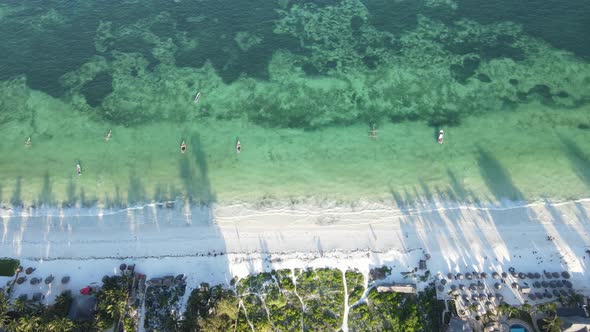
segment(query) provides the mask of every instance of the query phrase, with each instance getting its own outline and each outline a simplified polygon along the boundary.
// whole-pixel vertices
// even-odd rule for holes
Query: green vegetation
[[[408,295],[396,293],[379,293],[373,288],[369,290],[368,299],[361,298],[365,291],[363,275],[357,271],[345,271],[346,283],[349,299],[349,317],[344,317],[344,293],[343,272],[337,269],[297,269],[293,270],[281,270],[253,275],[232,282],[232,289],[224,289],[220,286],[211,287],[207,284],[203,284],[192,292],[184,315],[185,319],[181,324],[180,331],[218,331],[223,330],[246,331],[334,331],[340,329],[347,319],[350,331],[437,331],[441,325],[439,321],[444,307],[435,297],[435,291],[432,287],[417,295]]]
[[[378,293],[376,289],[369,290],[367,302],[359,305],[352,308],[349,314],[349,326],[352,331],[389,331],[412,332],[424,331],[426,326],[419,314],[418,309],[418,296],[412,295],[389,292]]]
[[[127,322],[132,308],[128,303],[129,285],[130,280],[127,275],[122,276],[105,276],[103,279],[103,286],[96,295],[98,303],[97,306],[97,312],[95,316],[95,325],[98,330],[103,330],[115,325],[115,331],[119,325],[129,326],[131,322]]]
[[[82,325],[69,319],[66,317],[71,303],[71,295],[67,292],[58,296],[54,305],[45,307],[37,302],[29,301],[22,299],[17,299],[11,304],[6,296],[4,292],[0,292],[0,329],[9,332],[67,332],[79,330],[85,330]]]
[[[184,319],[180,324],[179,331],[221,331],[232,330],[238,320],[238,300],[233,291],[224,289],[220,285],[211,287],[207,283],[203,283],[191,293],[187,305],[187,309],[184,315]]]
[[[363,294],[365,289],[364,284],[364,279],[363,275],[359,272],[355,270],[356,271],[349,271],[351,270],[345,272],[345,275],[348,293],[348,301],[349,305],[353,305],[360,300]]]
[[[144,328],[148,331],[158,331],[162,329],[169,330],[177,330],[180,324],[178,316],[180,309],[180,302],[186,291],[186,285],[181,278],[177,278],[174,283],[168,285],[149,286],[146,290],[145,297]]]
[[[8,258],[3,258],[1,259],[0,260],[0,276],[9,276],[7,277],[14,276],[14,275],[20,263],[19,260]]]
[[[128,275],[103,277],[103,287],[96,293],[97,303],[97,310],[93,319],[86,321],[72,321],[67,317],[72,303],[72,294],[68,291],[57,296],[53,305],[45,306],[37,301],[28,300],[24,297],[20,297],[11,303],[3,291],[0,291],[0,329],[9,332],[67,332],[72,331],[99,332],[114,326],[114,330],[128,332],[136,331],[136,316],[133,312],[136,308],[127,304],[128,297],[129,281]]]
[[[563,322],[557,315],[557,307],[556,303],[545,303],[537,307],[538,311],[542,312],[547,316],[537,321],[538,325],[541,332],[557,332],[561,331],[561,326]]]

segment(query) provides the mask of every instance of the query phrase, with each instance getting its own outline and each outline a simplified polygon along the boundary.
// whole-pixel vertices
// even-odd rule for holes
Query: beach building
[[[395,283],[393,284],[386,284],[378,286],[377,287],[377,291],[380,292],[393,292],[411,294],[416,294],[416,285],[411,283]]]
[[[447,332],[457,332],[470,331],[474,331],[469,323],[469,321],[455,317],[451,317],[447,330]]]

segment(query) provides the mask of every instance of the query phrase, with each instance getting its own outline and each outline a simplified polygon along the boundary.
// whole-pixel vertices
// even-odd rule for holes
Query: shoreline
[[[99,204],[89,207],[60,207],[56,206],[50,207],[12,207],[0,206],[0,218],[29,217],[34,218],[38,217],[57,216],[61,218],[66,217],[100,217],[127,213],[131,211],[147,209],[178,210],[188,211],[203,210],[213,211],[240,208],[252,211],[270,211],[274,210],[305,211],[325,210],[343,208],[355,211],[370,210],[384,210],[395,211],[403,214],[428,212],[444,210],[456,210],[461,209],[499,211],[547,205],[557,206],[569,204],[590,202],[590,197],[583,197],[575,199],[552,200],[544,199],[517,201],[506,199],[500,201],[470,202],[466,201],[416,200],[399,205],[394,199],[389,200],[370,200],[366,199],[352,200],[310,198],[305,200],[263,200],[256,202],[245,201],[241,202],[197,204],[179,199],[159,202],[152,202],[114,208],[106,208]]]

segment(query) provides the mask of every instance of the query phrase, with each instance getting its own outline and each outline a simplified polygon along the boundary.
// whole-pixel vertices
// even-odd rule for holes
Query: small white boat
[[[196,104],[199,100],[201,95],[200,92],[198,92],[195,97],[194,100],[194,101]]]

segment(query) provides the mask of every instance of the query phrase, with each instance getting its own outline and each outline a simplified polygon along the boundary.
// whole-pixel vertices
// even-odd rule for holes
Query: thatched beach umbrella
[[[119,268],[121,271],[125,271],[127,267],[128,266],[124,263],[120,264]]]
[[[558,287],[563,287],[564,285],[563,281],[559,280],[557,280],[555,281],[556,287],[560,288]]]
[[[552,288],[556,288],[557,286],[556,287],[556,282],[555,280],[551,280],[549,283],[549,287]]]
[[[535,294],[538,300],[539,299],[543,299],[543,297],[544,297],[542,293],[539,292],[535,293]]]
[[[456,279],[461,280],[463,279],[463,275],[461,273],[457,273],[456,278]]]
[[[496,283],[495,282],[494,287],[499,290],[500,288],[501,290],[502,286],[500,283]]]
[[[42,293],[38,292],[36,293],[34,293],[32,299],[34,301],[40,301],[42,298]]]
[[[485,287],[486,286],[482,283],[480,282],[479,281],[477,285],[478,289],[483,290]]]
[[[519,274],[518,272],[518,277],[521,279],[525,279],[526,277],[525,273],[521,272]]]
[[[550,272],[546,272],[545,270],[544,274],[545,278],[551,279],[552,278],[552,274]]]
[[[560,295],[560,292],[556,289],[555,288],[552,292],[553,295],[557,297],[561,296]]]
[[[527,272],[527,276],[529,279],[533,279],[534,277],[534,273],[530,272],[528,274]]]
[[[514,271],[509,272],[511,273],[512,277],[517,278],[518,278],[518,273]]]
[[[493,307],[493,304],[489,301],[488,300],[485,304],[487,308],[489,308]]]
[[[35,285],[39,283],[40,283],[41,280],[38,278],[35,277],[31,279],[30,282],[31,285]]]
[[[573,285],[569,280],[565,280],[564,282],[564,286],[567,288],[572,288],[573,286]]]
[[[469,286],[469,289],[472,290],[476,290],[476,285],[475,283],[471,283]]]
[[[511,284],[512,288],[517,289],[519,289],[519,284],[515,282],[514,282]]]
[[[448,272],[447,277],[449,280],[453,280],[454,278],[454,274],[450,273],[449,274]]]
[[[536,296],[535,293],[529,293],[528,296],[529,299],[532,300],[536,300]]]
[[[490,293],[489,292],[487,296],[489,300],[493,301],[495,298],[494,294]]]
[[[495,279],[499,279],[500,275],[498,274],[499,273],[494,271],[492,274],[492,277]]]
[[[462,300],[465,302],[469,302],[469,296],[465,294],[462,295]]]
[[[540,273],[536,272],[534,273],[535,279],[537,279],[541,278],[541,277]]]
[[[545,292],[544,295],[546,298],[551,299],[553,296],[551,293],[547,292]]]
[[[460,290],[464,291],[466,288],[464,284],[460,284],[459,287]]]
[[[488,277],[487,273],[485,272],[481,272],[480,274],[480,278],[485,279]]]
[[[61,279],[61,283],[63,284],[67,284],[70,280],[70,277],[69,276],[65,276]]]
[[[468,272],[465,274],[465,278],[468,280],[472,280],[473,278],[472,274]]]
[[[537,281],[536,280],[533,284],[533,287],[538,288],[542,287],[541,286],[541,282]]]
[[[453,291],[457,290],[457,286],[455,285],[451,285],[451,290]]]
[[[509,275],[505,272],[502,272],[501,274],[502,278],[507,278],[508,276]]]
[[[472,296],[472,300],[474,301],[478,301],[479,299],[477,294],[473,294]]]
[[[569,294],[563,289],[560,290],[560,295],[565,296],[566,296]]]
[[[552,275],[553,278],[558,278],[560,277],[560,273],[558,272],[553,272]]]
[[[27,277],[18,277],[16,281],[17,285],[18,283],[19,285],[24,283],[27,279]]]
[[[439,285],[438,284],[437,289],[439,292],[443,292],[444,290],[444,286],[443,285]]]
[[[541,284],[543,288],[545,288],[549,287],[549,283],[546,281],[542,281]]]
[[[502,301],[503,299],[503,298],[502,294],[498,293],[496,293],[495,296],[498,301]]]
[[[54,276],[53,275],[49,275],[45,280],[45,284],[49,284],[53,282],[54,278]]]
[[[28,276],[29,275],[34,271],[35,271],[35,268],[29,267],[25,270],[25,272]]]
[[[480,293],[479,296],[480,301],[483,301],[487,299],[486,295],[482,293]]]
[[[447,284],[447,280],[445,279],[441,279],[440,283],[443,285],[446,285]]]
[[[568,279],[570,278],[570,274],[566,271],[563,271],[561,274],[563,278]]]

